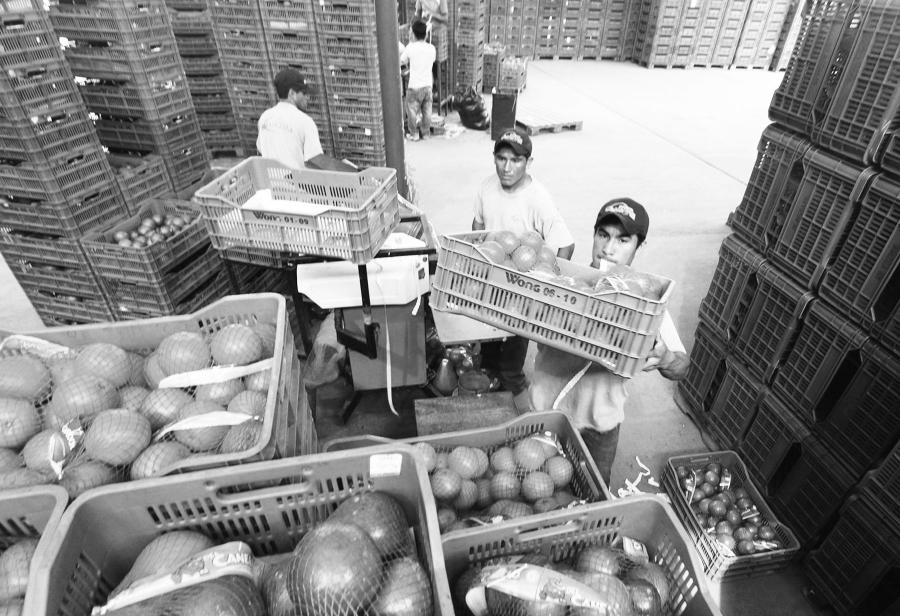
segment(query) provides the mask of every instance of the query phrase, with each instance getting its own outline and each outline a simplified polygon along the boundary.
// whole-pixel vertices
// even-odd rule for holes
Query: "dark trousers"
[[[524,373],[523,368],[527,353],[528,340],[518,336],[511,336],[503,340],[483,343],[481,347],[482,367],[490,372],[496,372],[504,389],[511,392],[515,396],[526,390],[528,386],[528,382]]]
[[[583,428],[580,433],[606,484],[609,488],[611,476],[611,470],[616,453],[620,427],[621,426],[617,426],[613,429],[606,432],[600,432],[591,428]]]

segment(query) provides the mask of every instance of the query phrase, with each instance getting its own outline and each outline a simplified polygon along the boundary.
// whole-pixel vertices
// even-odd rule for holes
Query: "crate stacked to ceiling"
[[[382,166],[386,164],[383,114],[381,100],[381,88],[375,24],[375,3],[369,0],[320,0],[312,4],[324,78],[335,156],[365,166]]]
[[[48,325],[107,321],[112,317],[102,288],[79,247],[78,238],[108,219],[128,212],[117,181],[102,148],[43,6],[36,0],[14,0],[0,4],[0,125],[0,251],[42,320]]]
[[[245,156],[256,154],[256,142],[259,116],[277,100],[273,84],[273,74],[258,0],[208,0],[208,6],[213,21],[215,41],[228,90],[239,137],[239,143]]]
[[[840,613],[888,614],[900,607],[896,576],[900,526],[895,495],[900,484],[900,271],[900,168],[897,164],[897,130],[900,125],[900,6],[888,0],[811,0],[808,5],[784,79],[772,99],[769,116],[777,122],[764,130],[749,185],[731,220],[734,233],[721,246],[719,264],[701,308],[690,374],[679,388],[688,408],[722,447],[737,449],[779,518],[791,527],[810,554],[804,564],[815,592]]]
[[[794,13],[792,6],[797,3],[789,0],[753,0],[750,4],[732,62],[732,67],[743,68],[769,68],[777,61],[776,52],[785,26],[790,24],[790,19]]]
[[[454,52],[452,61],[454,90],[467,87],[471,87],[478,91],[482,90],[483,84],[485,29],[485,0],[453,0],[453,12],[450,16],[454,31],[452,37]]]
[[[489,38],[489,42],[502,44],[506,47],[508,55],[533,58],[536,50],[537,34],[539,19],[539,0],[491,0],[491,32]],[[504,9],[502,13],[494,12],[500,8]],[[498,16],[502,14],[503,20]]]
[[[170,12],[172,27],[203,137],[208,149],[213,156],[243,156],[244,152],[241,144],[235,116],[232,109],[230,95],[216,44],[214,24],[207,0],[165,0]]]
[[[539,0],[535,40],[535,58],[555,58],[560,38],[563,8],[566,4],[565,0]]]
[[[182,191],[199,182],[208,168],[209,155],[204,144],[173,34],[167,9],[162,0],[135,2],[131,0],[91,0],[75,3],[64,0],[51,4],[50,18],[56,33],[65,40],[64,54],[76,78],[83,84],[80,89],[88,110],[93,115],[99,139],[111,152],[142,155],[156,154],[163,158],[174,190]]]

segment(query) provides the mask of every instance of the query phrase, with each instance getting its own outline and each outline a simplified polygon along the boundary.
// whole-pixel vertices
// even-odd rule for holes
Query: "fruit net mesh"
[[[106,612],[112,616],[143,616],[150,614],[157,616],[188,616],[195,613],[212,614],[227,614],[231,616],[260,616],[267,613],[261,591],[253,581],[245,577],[237,576],[225,576],[142,601],[142,602]]]

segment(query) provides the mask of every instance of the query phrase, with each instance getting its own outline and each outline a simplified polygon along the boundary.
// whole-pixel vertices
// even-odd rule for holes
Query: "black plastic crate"
[[[751,374],[766,384],[770,383],[776,371],[790,350],[799,327],[801,318],[813,298],[813,294],[789,279],[768,262],[760,266],[758,273],[758,287],[747,311],[745,319],[733,344],[733,351],[744,362]]]
[[[217,55],[218,51],[212,29],[210,26],[210,30],[207,34],[189,35],[176,35],[176,41],[179,53],[182,57],[189,56],[204,56]]]
[[[897,125],[900,112],[900,98],[896,94],[900,81],[900,7],[894,0],[867,0],[863,17],[854,33],[853,45],[847,56],[838,82],[833,89],[829,87],[823,88],[813,112],[814,129],[812,136],[814,142],[849,159],[869,164],[874,161],[886,128]]]
[[[883,325],[892,318],[896,319],[896,312],[900,299],[900,209],[900,183],[881,174],[875,178],[862,200],[858,216],[850,227],[847,237],[826,273],[819,291],[821,296],[867,329]]]
[[[206,141],[206,137],[207,131],[225,131],[236,128],[236,121],[234,116],[230,112],[218,113],[206,113],[198,112],[198,120],[201,131],[204,133],[204,140]]]
[[[51,5],[49,15],[55,31],[61,37],[71,40],[125,44],[137,44],[173,35],[167,9],[161,0],[142,3],[140,7],[123,3],[82,1],[77,3],[56,2]]]
[[[187,82],[182,72],[173,68],[168,75],[160,75],[155,77],[152,82],[140,83],[112,84],[100,82],[82,85],[79,89],[87,109],[91,112],[101,115],[155,120],[187,112],[191,110],[191,97]]]
[[[40,118],[40,122],[34,123],[0,118],[0,149],[3,159],[26,160],[39,153],[48,159],[54,159],[69,156],[72,151],[93,146],[99,150],[100,145],[93,127],[85,110],[81,105],[63,111],[56,109],[52,115]]]
[[[900,527],[900,440],[883,460],[879,465],[869,472],[860,484],[860,492],[866,495],[872,505],[884,519],[889,520],[894,528]]]
[[[191,108],[187,110],[168,117],[154,120],[127,118],[100,118],[96,123],[97,133],[102,143],[111,149],[126,151],[145,151],[160,152],[164,149],[180,150],[195,144],[199,138],[199,125],[195,114]]]
[[[177,39],[183,36],[189,36],[213,34],[213,25],[211,13],[203,0],[203,8],[195,10],[187,10],[177,9],[171,6],[171,2],[166,3],[170,6],[170,16],[173,33]]]
[[[900,356],[900,305],[898,305],[893,312],[883,323],[875,325],[872,330],[873,337],[896,355]]]
[[[195,76],[217,76],[222,74],[223,68],[221,61],[217,55],[211,55],[202,57],[186,57],[182,58],[183,70],[188,77]]]
[[[693,348],[690,355],[690,365],[686,378],[678,382],[678,390],[688,407],[687,411],[703,426],[707,415],[715,399],[725,375],[728,352],[727,343],[715,333],[714,329],[700,317],[695,333]]]
[[[781,230],[779,213],[787,210],[795,195],[803,175],[803,158],[811,146],[808,140],[776,125],[770,125],[764,130],[757,148],[758,154],[751,176],[741,202],[732,215],[731,226],[735,233],[757,251],[764,254],[774,242]]]
[[[726,360],[726,370],[712,404],[705,414],[705,428],[717,443],[725,449],[736,448],[743,438],[754,418],[760,401],[766,390],[762,384],[750,374],[746,367],[735,358],[729,356]]]
[[[240,132],[233,126],[229,129],[203,130],[203,136],[204,142],[211,153],[227,151],[237,151],[240,147]],[[237,157],[243,158],[242,155]]]
[[[221,71],[217,74],[206,76],[188,76],[187,80],[189,89],[192,95],[215,94],[222,94],[227,95],[228,91],[228,85]]]
[[[198,188],[197,184],[203,179],[209,170],[209,152],[198,129],[196,141],[189,146],[181,149],[169,149],[160,152],[164,159],[175,191],[179,194],[183,191],[193,188]]]
[[[230,283],[226,272],[222,270],[203,281],[190,293],[173,306],[171,312],[158,305],[143,311],[129,308],[129,303],[126,298],[125,303],[113,306],[113,312],[116,320],[133,320],[151,318],[162,316],[178,315],[187,314],[196,311],[214,301],[222,298],[232,293]]]
[[[779,200],[779,205],[784,205],[786,210],[775,214],[780,223],[780,232],[770,246],[766,256],[801,284],[812,290],[817,289],[828,265],[837,251],[868,187],[876,173],[874,168],[863,169],[844,162],[817,148],[811,148],[802,160],[802,177],[797,184],[795,193]]]
[[[149,200],[170,197],[173,191],[163,158],[156,154],[132,155],[110,154],[108,158],[115,173],[115,177],[130,212],[136,213],[142,204]]]
[[[20,67],[8,62],[8,58],[0,57],[4,70],[0,75],[0,103],[2,107],[0,114],[7,119],[28,120],[35,115],[49,115],[81,105],[72,76],[58,48],[54,48],[45,58],[39,59],[26,58]]]
[[[103,79],[115,81],[128,81],[136,75],[147,75],[152,76],[169,74],[174,70],[180,70],[181,64],[174,38],[170,37],[149,45],[136,49],[125,46],[100,47],[90,46],[69,47],[64,50],[64,54],[75,76],[87,79]]]
[[[840,614],[890,615],[898,613],[900,606],[900,586],[897,581],[900,564],[900,531],[872,507],[871,501],[864,497],[850,499],[842,509],[837,522],[822,542],[805,560],[805,569],[815,598],[819,598]]]
[[[781,83],[774,93],[769,109],[769,118],[805,135],[811,135],[814,110],[823,87],[834,88],[839,79],[851,47],[855,33],[862,12],[860,0],[809,0],[794,49]]]
[[[838,508],[856,480],[844,469],[843,461],[831,455],[780,402],[770,395],[763,398],[756,416],[741,445],[739,451],[756,483],[780,519],[792,529],[804,548],[810,548],[832,524]]]
[[[63,201],[38,201],[4,198],[0,206],[0,224],[13,230],[50,235],[70,237],[78,237],[106,221],[128,212],[118,187],[111,177],[101,183],[79,193],[71,194]]]
[[[91,271],[77,267],[65,267],[16,261],[18,262],[8,262],[11,271],[20,285],[27,293],[36,292],[46,292],[69,296],[75,296],[104,301],[105,292],[101,284]]]
[[[76,240],[72,240],[50,236],[3,231],[0,234],[0,251],[16,278],[24,288],[61,293],[59,294],[98,298],[103,297],[102,288]]]
[[[204,95],[194,95],[193,100],[194,108],[198,114],[218,114],[231,113],[232,110],[231,101],[227,94],[208,94]]]
[[[880,154],[878,162],[885,171],[895,177],[900,177],[900,129],[893,129],[884,139],[885,144],[883,152]]]
[[[313,4],[315,24],[317,32],[324,34],[343,34],[353,36],[359,39],[375,39],[375,4],[366,0],[321,0]]]
[[[710,325],[723,340],[732,342],[737,338],[759,285],[758,274],[759,268],[766,261],[761,255],[735,235],[731,235],[725,239],[720,247],[718,263],[706,295],[701,302],[698,313],[701,319]]]
[[[108,322],[113,320],[113,314],[105,300],[92,297],[87,297],[37,290],[24,289],[28,298],[38,315],[47,326],[61,322],[84,323]]]
[[[18,160],[8,158],[0,160],[0,194],[11,196],[26,200],[64,202],[70,195],[82,193],[99,185],[108,180],[110,169],[102,150],[91,145],[70,151],[67,155],[47,160],[38,151],[32,159]]]

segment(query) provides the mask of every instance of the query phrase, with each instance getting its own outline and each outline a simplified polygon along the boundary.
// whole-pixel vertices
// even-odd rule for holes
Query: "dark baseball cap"
[[[290,89],[299,92],[307,94],[312,94],[314,90],[312,84],[307,81],[298,70],[291,68],[284,68],[277,73],[273,81],[277,91],[282,98],[286,97]],[[283,92],[284,96],[281,96]]]
[[[649,217],[644,207],[639,203],[628,197],[610,200],[601,207],[596,220],[595,227],[599,226],[602,220],[607,217],[615,217],[629,235],[635,235],[645,239],[649,229]]]
[[[524,131],[517,128],[505,130],[496,142],[494,148],[494,155],[502,148],[507,147],[513,150],[516,155],[521,156],[530,157],[532,153],[532,143],[528,134]]]

